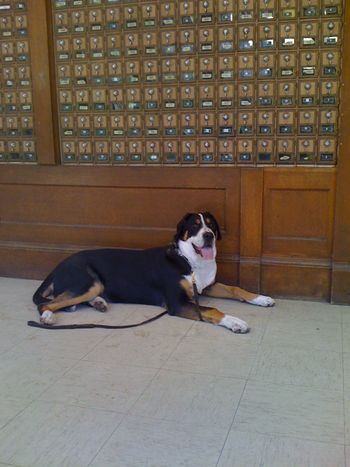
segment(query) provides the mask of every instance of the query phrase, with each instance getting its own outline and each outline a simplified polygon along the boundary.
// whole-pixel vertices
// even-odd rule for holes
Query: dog
[[[72,307],[85,302],[101,312],[107,311],[108,303],[127,303],[166,306],[169,315],[203,321],[228,328],[235,333],[246,333],[250,330],[248,324],[240,319],[224,313],[215,308],[203,306],[194,303],[194,297],[196,293],[211,297],[233,299],[264,307],[273,306],[275,302],[271,297],[251,293],[240,288],[216,282],[216,242],[221,239],[220,228],[214,216],[210,212],[186,213],[179,223],[172,244],[163,247],[140,250],[118,249],[101,249],[80,251],[64,259],[48,276],[33,295],[33,300],[39,310],[41,323],[52,326],[56,321],[54,313],[60,310]]]

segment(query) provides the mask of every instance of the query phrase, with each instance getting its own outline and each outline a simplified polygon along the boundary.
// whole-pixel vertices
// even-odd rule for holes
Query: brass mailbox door
[[[62,163],[79,164],[88,160],[80,157],[79,144],[62,126],[62,117],[68,117],[75,138],[79,137],[79,113],[85,111],[92,123],[96,114],[104,114],[106,124],[98,131],[85,132],[93,150],[89,163],[101,162],[101,152],[94,152],[98,138],[103,132],[110,151],[102,161],[107,164],[126,165],[134,161],[133,151],[128,151],[124,158],[113,158],[111,142],[117,136],[127,148],[131,138],[137,138],[139,164],[163,165],[169,163],[166,139],[176,140],[180,149],[190,138],[191,152],[183,150],[172,162],[180,165],[207,166],[209,158],[212,165],[311,165],[321,165],[320,147],[308,137],[332,137],[336,142],[339,128],[339,86],[344,15],[343,3],[339,0],[309,0],[231,1],[227,0],[163,2],[57,0],[51,2],[52,29],[59,117],[60,157]],[[326,164],[335,166],[339,147],[332,144]],[[234,138],[232,157],[221,158],[219,149],[232,144],[229,138]],[[110,122],[119,116],[119,127],[127,124],[127,130],[115,135]],[[11,56],[14,45],[19,55],[19,44],[8,42],[2,52]],[[204,125],[203,120],[209,110],[215,118],[215,125]],[[149,140],[152,135],[157,157],[150,158]],[[129,116],[136,113],[135,132],[130,132]],[[300,139],[307,136],[305,142],[306,153],[301,150]],[[232,113],[226,121],[223,117],[222,110]],[[65,138],[69,138],[71,152],[67,152]],[[250,151],[241,149],[245,139]],[[21,53],[25,56],[27,46],[23,43]],[[305,115],[310,115],[311,122],[307,123]],[[295,148],[296,155],[286,148]]]

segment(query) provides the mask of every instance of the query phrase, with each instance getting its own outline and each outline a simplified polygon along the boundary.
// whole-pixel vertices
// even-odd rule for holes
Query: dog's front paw
[[[44,324],[49,325],[53,325],[56,323],[56,319],[53,313],[54,312],[48,311],[50,310],[46,310],[41,314],[40,321]]]
[[[248,300],[248,303],[259,306],[266,307],[270,307],[275,305],[275,300],[269,296],[259,295],[257,297],[251,300]]]
[[[244,321],[238,318],[234,317],[230,315],[225,315],[223,319],[220,321],[219,325],[226,327],[231,330],[235,333],[245,333],[249,332],[249,328],[248,324]]]

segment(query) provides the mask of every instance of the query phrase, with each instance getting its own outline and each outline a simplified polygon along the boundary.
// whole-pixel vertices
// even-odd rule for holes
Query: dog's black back
[[[191,269],[186,260],[177,254],[175,247],[170,246],[143,250],[113,249],[84,250],[68,257],[59,264],[42,284],[34,295],[33,300],[39,306],[46,302],[41,293],[51,284],[53,288],[52,294],[56,297],[67,292],[74,296],[80,296],[97,281],[101,283],[104,289],[102,297],[111,302],[128,303],[134,303],[161,306],[166,305],[170,313],[175,313],[182,301],[186,299],[185,295],[179,284],[182,276],[190,273]]]

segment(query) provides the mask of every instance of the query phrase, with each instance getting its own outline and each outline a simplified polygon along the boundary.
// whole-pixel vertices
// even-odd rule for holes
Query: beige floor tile
[[[189,425],[195,425],[222,428],[229,428],[244,388],[245,380],[179,372],[173,371],[161,370],[132,408],[130,414],[162,420],[179,422]]]
[[[193,372],[212,375],[217,375],[231,377],[246,378],[248,377],[252,366],[257,356],[258,347],[254,344],[250,344],[246,339],[246,335],[234,334],[230,333],[231,340],[223,339],[210,339],[191,337],[185,337],[163,367],[168,369]],[[229,330],[222,329],[223,334]]]
[[[271,467],[345,467],[344,451],[344,447],[340,445],[301,440],[285,437],[279,437],[262,435],[254,433],[244,433],[233,429],[230,433],[222,453],[217,467],[258,467],[262,466]]]
[[[60,378],[41,396],[41,400],[71,404],[76,404],[80,406],[116,411],[122,413],[126,413],[137,400],[155,375],[158,370],[146,368],[122,365],[112,362],[108,363],[104,362],[95,362],[79,361],[77,365]]]
[[[226,431],[213,428],[186,426],[179,423],[147,419],[129,416],[120,425],[89,467],[215,467],[220,452],[225,439]]]
[[[344,305],[346,306],[341,306],[342,320],[343,324],[344,324],[350,327],[350,306],[348,305]]]
[[[179,337],[184,336],[193,325],[194,321],[178,317],[166,315],[155,321],[138,328],[164,335],[168,335],[174,337]],[[124,320],[122,324],[136,323],[141,322],[155,316],[163,311],[163,309],[159,307],[147,306],[130,305],[130,312],[128,317]]]
[[[345,391],[344,405],[345,419],[345,444],[350,446],[350,392],[347,388]],[[349,457],[348,462],[350,461]]]
[[[33,329],[27,326],[25,321],[21,322],[16,319],[10,319],[1,317],[0,313],[0,353],[4,352],[11,349],[16,346],[25,338],[33,333]]]
[[[181,336],[172,336],[160,334],[154,331],[149,327],[145,326],[140,328],[121,330],[111,334],[99,344],[89,353],[83,359],[87,361],[104,362],[114,362],[126,365],[132,365],[156,368],[160,368],[166,361],[175,349],[180,341]]]
[[[248,381],[235,418],[233,426],[239,430],[274,435],[281,435],[315,441],[344,444],[344,429],[343,396],[342,392],[311,388],[303,388],[294,386],[280,385],[258,382]]]
[[[259,356],[250,375],[250,379],[262,381],[269,383],[286,384],[326,389],[339,391],[343,391],[343,381],[342,358],[342,353],[322,351],[312,351],[302,348],[286,345],[273,346],[267,345],[262,345],[259,352]]]
[[[84,467],[88,465],[121,421],[122,415],[115,412],[101,411],[59,404],[50,404],[42,402],[35,402],[7,425],[1,432],[0,441],[0,461],[22,466],[49,467]]]
[[[343,310],[343,315],[342,313],[343,321],[343,351],[349,353],[350,353],[350,306],[345,306]]]
[[[61,376],[69,369],[73,367],[76,362],[73,358],[67,359],[56,357],[52,357],[48,358],[43,354],[26,355],[21,353],[15,353],[11,351],[1,355],[0,362],[0,395],[4,398],[30,400],[37,398]]]
[[[266,329],[262,342],[265,344],[276,345],[288,345],[316,351],[320,350],[338,352],[342,352],[341,335],[341,323],[337,316],[334,321],[326,319],[304,319],[299,312],[292,314],[279,316],[278,311],[269,322]]]
[[[346,467],[350,467],[350,446],[346,446],[345,449],[346,465]]]
[[[232,301],[202,297],[201,302],[248,321],[252,329],[248,335],[236,335],[221,327],[168,316],[144,327],[121,331],[113,330],[47,331],[27,327],[26,320],[38,320],[38,314],[31,297],[41,281],[0,278],[0,464],[24,467],[178,467],[263,467],[344,467],[344,447],[350,467],[350,307],[301,301],[279,300],[271,310]],[[135,323],[159,313],[161,308],[113,303],[105,315],[85,306],[74,313],[58,313],[59,324],[95,322],[109,324]],[[344,377],[345,409],[342,383]]]
[[[12,319],[17,319],[25,322],[28,320],[33,319],[34,316],[37,317],[37,313],[35,305],[32,302],[32,296],[36,289],[40,285],[40,281],[6,278],[0,277],[0,294],[1,300],[0,317]]]
[[[27,400],[15,400],[4,398],[0,398],[0,430],[12,419],[17,415],[25,408],[31,403]]]
[[[344,376],[344,388],[347,394],[350,396],[350,353],[344,351],[343,356]]]
[[[305,323],[309,321],[316,321],[320,323],[323,322],[331,324],[340,323],[342,322],[342,314],[344,307],[336,305],[330,305],[329,303],[297,300],[276,300],[277,306],[273,308],[276,312],[273,316],[273,321],[281,321],[285,320],[290,321],[295,321],[298,323]]]
[[[96,345],[104,340],[109,333],[102,329],[67,330],[56,330],[36,329],[30,335],[20,341],[20,342],[13,351],[17,353],[22,353],[28,355],[33,355],[44,356],[48,358],[54,357],[80,359],[96,347]]]

